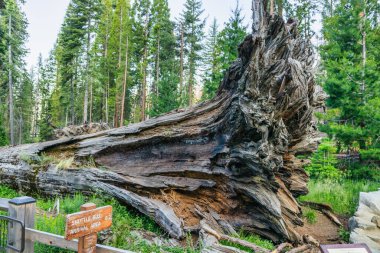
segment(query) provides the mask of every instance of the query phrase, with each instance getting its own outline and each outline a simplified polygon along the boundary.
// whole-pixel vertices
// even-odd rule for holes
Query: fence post
[[[25,227],[34,229],[35,219],[36,204],[36,200],[30,197],[20,197],[9,200],[9,208],[8,213],[9,217],[19,220],[24,222]],[[8,243],[13,245],[14,247],[19,248],[21,247],[21,233],[20,228],[14,227],[10,224],[8,232]],[[34,241],[26,240],[25,243],[25,248],[24,253],[34,253]],[[17,252],[8,248],[7,253],[15,253]]]

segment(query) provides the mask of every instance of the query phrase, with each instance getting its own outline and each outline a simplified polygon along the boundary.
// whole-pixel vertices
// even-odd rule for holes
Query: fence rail
[[[63,236],[53,234],[37,230],[34,229],[35,211],[35,200],[28,197],[20,197],[22,198],[8,199],[0,198],[0,211],[7,211],[10,218],[16,219],[22,221],[25,225],[25,248],[24,253],[34,253],[34,242],[39,242],[39,243],[65,249],[76,251],[78,250],[78,240],[70,240],[72,241],[65,240]],[[99,253],[135,253],[133,252],[99,244],[96,244],[96,252]],[[16,229],[9,229],[8,240],[16,248],[21,245],[21,233]],[[18,251],[8,248],[6,253],[14,253]]]

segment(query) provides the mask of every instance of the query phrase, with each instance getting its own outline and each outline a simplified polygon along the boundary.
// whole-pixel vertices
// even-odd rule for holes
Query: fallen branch
[[[318,240],[317,240],[313,237],[311,235],[307,235],[307,234],[303,236],[303,239],[305,243],[313,245],[319,247],[320,244]]]
[[[320,211],[324,214],[332,221],[339,226],[343,226],[342,224],[336,216],[336,215],[333,214],[333,211],[330,205],[319,203],[304,201],[300,203],[302,204],[300,205],[306,206],[312,209]]]
[[[313,246],[309,244],[305,245],[303,245],[299,247],[293,249],[287,252],[288,253],[302,253],[312,248]]]
[[[242,246],[252,249],[257,253],[271,253],[270,251],[259,246],[250,242],[245,241],[237,238],[232,237],[222,234],[219,233],[206,224],[203,224],[202,228],[208,233],[214,236],[220,241],[220,240],[224,240],[241,245]]]
[[[339,226],[342,227],[340,226],[344,226],[343,225],[335,215],[331,212],[327,210],[322,210],[322,213],[326,215],[329,219]]]
[[[290,247],[291,249],[292,245],[289,243],[283,243],[281,244],[273,251],[270,253],[281,253],[284,249]]]

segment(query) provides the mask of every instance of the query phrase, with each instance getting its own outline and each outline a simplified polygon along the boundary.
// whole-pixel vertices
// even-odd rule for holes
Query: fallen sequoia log
[[[302,168],[304,161],[297,159],[295,155],[313,152],[318,141],[313,115],[314,109],[323,106],[324,94],[316,93],[313,72],[314,59],[312,47],[308,42],[298,37],[294,23],[286,23],[279,17],[265,18],[260,29],[247,37],[239,47],[239,59],[229,68],[215,98],[185,110],[180,110],[143,122],[120,128],[48,142],[0,149],[0,182],[24,191],[48,195],[68,194],[77,192],[90,193],[101,191],[153,218],[170,236],[182,239],[187,231],[197,231],[201,230],[200,221],[209,217],[228,235],[239,229],[253,232],[277,242],[286,240],[295,242],[303,240],[293,227],[302,225],[300,208],[295,197],[307,193],[307,175]],[[71,161],[65,166],[56,166],[58,162],[41,163],[42,156]]]

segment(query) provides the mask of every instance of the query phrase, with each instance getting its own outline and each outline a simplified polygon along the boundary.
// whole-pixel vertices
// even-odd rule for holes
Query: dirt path
[[[319,211],[315,210],[316,214],[316,223],[312,224],[309,223],[306,218],[303,219],[304,223],[304,227],[296,227],[296,231],[302,235],[306,234],[310,235],[316,239],[322,244],[337,244],[342,243],[339,232],[340,228],[325,215]],[[342,223],[346,226],[347,220],[345,219],[340,219]]]

